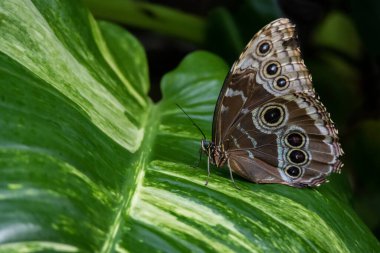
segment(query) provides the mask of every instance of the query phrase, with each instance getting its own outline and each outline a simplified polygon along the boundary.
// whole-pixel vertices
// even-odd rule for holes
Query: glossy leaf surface
[[[367,252],[380,250],[379,244],[349,206],[344,177],[336,175],[330,183],[316,189],[296,189],[279,185],[257,185],[237,178],[241,191],[233,187],[225,170],[214,170],[208,187],[203,186],[206,178],[205,161],[198,167],[191,166],[198,158],[199,143],[201,136],[175,104],[180,104],[209,136],[213,109],[222,83],[229,69],[221,59],[207,52],[196,52],[185,58],[177,68],[162,79],[163,100],[154,105],[147,96],[149,84],[144,50],[134,37],[119,27],[105,22],[96,22],[88,11],[74,1],[1,1],[0,6],[0,241],[0,252],[146,252],[150,251],[173,252],[265,252],[272,251],[295,252]]]

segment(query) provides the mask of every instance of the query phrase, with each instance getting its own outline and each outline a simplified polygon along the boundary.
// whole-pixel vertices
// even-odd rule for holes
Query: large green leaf
[[[177,252],[186,251],[229,252],[278,251],[375,252],[380,250],[379,244],[349,206],[344,177],[336,176],[331,183],[316,189],[296,189],[279,185],[258,185],[236,178],[241,191],[233,187],[225,170],[213,172],[208,188],[204,186],[206,174],[204,161],[198,169],[190,165],[198,159],[199,140],[201,136],[174,103],[180,104],[209,135],[213,107],[224,77],[229,69],[221,59],[207,52],[194,53],[185,58],[178,68],[164,77],[162,82],[163,100],[158,104],[153,104],[147,96],[148,84],[146,57],[140,45],[127,31],[108,23],[97,23],[87,11],[75,1],[15,1],[0,1],[0,252]]]

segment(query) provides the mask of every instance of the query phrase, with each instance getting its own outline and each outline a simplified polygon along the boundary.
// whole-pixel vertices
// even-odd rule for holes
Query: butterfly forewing
[[[339,156],[343,154],[338,141],[337,132],[325,108],[316,96],[312,87],[311,77],[302,59],[294,25],[287,19],[281,18],[267,25],[254,36],[238,59],[233,65],[220,93],[214,114],[213,125],[213,140],[215,147],[214,154],[210,154],[217,165],[223,165],[225,160],[229,167],[236,173],[249,180],[259,183],[279,183],[294,186],[310,186],[317,185],[324,181],[329,174],[339,170],[340,166]],[[223,157],[224,161],[218,161],[219,157]]]

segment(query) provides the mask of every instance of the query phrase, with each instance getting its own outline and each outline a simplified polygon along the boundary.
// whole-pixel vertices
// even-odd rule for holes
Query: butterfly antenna
[[[179,104],[176,104],[181,110],[189,119],[195,127],[199,130],[202,135],[204,140],[206,140],[206,136],[205,135],[201,129],[192,119],[184,110]]]

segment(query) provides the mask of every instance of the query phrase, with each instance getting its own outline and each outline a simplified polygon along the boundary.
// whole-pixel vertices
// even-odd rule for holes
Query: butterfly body
[[[338,141],[337,131],[328,113],[316,94],[312,86],[311,77],[302,59],[294,26],[289,19],[281,18],[267,25],[254,36],[238,59],[231,68],[222,88],[215,108],[213,122],[212,141],[202,141],[202,149],[208,156],[209,162],[219,167],[227,164],[230,170],[251,181],[258,183],[278,183],[298,187],[321,185],[332,172],[338,172],[341,166],[339,159],[343,152]]]

